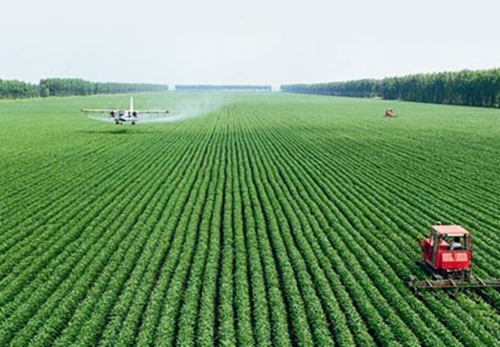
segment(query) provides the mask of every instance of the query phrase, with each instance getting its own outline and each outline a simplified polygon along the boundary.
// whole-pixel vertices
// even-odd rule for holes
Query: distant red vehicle
[[[385,117],[397,117],[394,113],[392,109],[386,109],[385,113]]]
[[[500,279],[487,281],[472,276],[471,266],[472,252],[472,238],[470,233],[465,229],[458,225],[442,225],[438,224],[431,227],[431,231],[429,237],[422,241],[419,237],[418,241],[423,253],[423,259],[417,262],[418,265],[432,275],[433,280],[417,280],[412,274],[408,278],[408,284],[416,292],[420,289],[447,288],[478,288],[495,287],[500,288]]]

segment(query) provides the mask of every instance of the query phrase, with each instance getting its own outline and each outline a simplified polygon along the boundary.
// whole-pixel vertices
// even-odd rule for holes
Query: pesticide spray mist
[[[139,114],[137,124],[168,123],[182,121],[208,115],[217,111],[224,106],[230,103],[227,97],[219,94],[205,93],[207,94],[197,94],[191,95],[187,94],[183,94],[170,100],[168,109],[171,112],[167,115]],[[89,116],[91,119],[104,122],[114,123],[114,119],[110,117],[98,116]],[[143,104],[137,109],[145,109],[158,108],[157,105],[154,105],[150,103]]]

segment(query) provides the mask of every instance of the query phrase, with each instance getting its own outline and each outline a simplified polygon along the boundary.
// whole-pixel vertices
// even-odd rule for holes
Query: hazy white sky
[[[208,83],[213,84],[279,84],[299,82],[318,82],[380,77],[420,72],[500,67],[500,27],[498,19],[500,0],[420,0],[416,1],[394,0],[307,0],[303,1],[283,0],[176,0],[145,0],[139,1],[117,0],[0,0],[0,79],[18,79],[35,82],[44,77],[77,77],[98,81],[150,82],[174,84]]]

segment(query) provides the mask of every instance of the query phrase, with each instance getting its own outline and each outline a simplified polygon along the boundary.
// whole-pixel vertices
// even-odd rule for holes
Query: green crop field
[[[105,108],[128,105],[128,95],[31,99],[0,102],[0,346],[211,346],[500,346],[500,291],[414,294],[405,283],[408,274],[428,278],[414,263],[422,257],[416,238],[425,236],[436,221],[462,225],[472,232],[474,245],[473,272],[481,278],[500,278],[500,110],[371,100],[282,94],[229,94],[156,93],[135,95],[136,108],[171,108],[173,116],[187,109],[206,114],[179,122],[120,126],[92,120],[78,112],[83,107]],[[382,113],[390,106],[400,117],[386,120]]]

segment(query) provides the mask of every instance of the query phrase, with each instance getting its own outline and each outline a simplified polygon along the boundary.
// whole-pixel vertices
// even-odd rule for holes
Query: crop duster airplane
[[[138,122],[138,118],[139,114],[167,114],[170,112],[167,110],[135,110],[133,104],[133,96],[130,99],[130,110],[118,110],[110,109],[81,109],[82,112],[89,113],[108,113],[114,120],[116,125],[122,124],[126,122],[131,122],[132,126]]]

